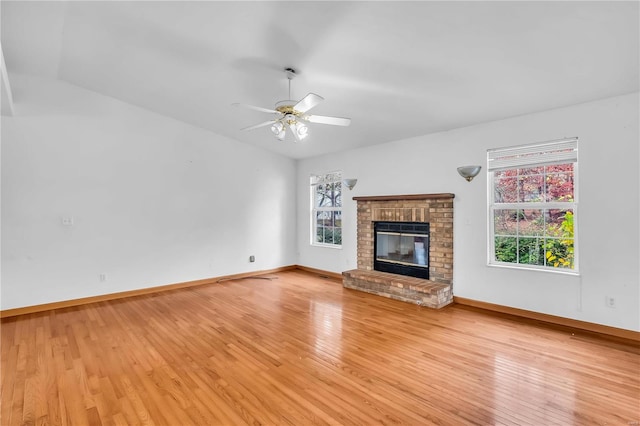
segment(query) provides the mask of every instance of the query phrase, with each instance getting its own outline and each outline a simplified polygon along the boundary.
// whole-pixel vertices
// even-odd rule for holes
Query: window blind
[[[341,172],[337,171],[339,172],[334,172],[321,175],[311,175],[310,180],[311,186],[321,184],[340,182],[341,180]]]
[[[563,139],[539,143],[506,148],[491,149],[487,151],[487,167],[488,171],[492,171],[537,165],[555,164],[577,162],[578,148],[578,137]]]

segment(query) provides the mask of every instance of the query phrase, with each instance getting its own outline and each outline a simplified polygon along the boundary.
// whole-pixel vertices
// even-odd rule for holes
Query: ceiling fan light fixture
[[[284,130],[284,125],[280,122],[275,122],[271,127],[271,131],[276,135],[279,137],[279,134],[283,132]]]
[[[309,93],[304,97],[297,101],[289,99],[276,102],[276,109],[269,109],[251,105],[235,103],[234,106],[241,106],[258,111],[277,114],[275,119],[241,129],[244,130],[252,130],[263,127],[269,126],[273,134],[280,140],[284,140],[287,132],[287,126],[297,142],[301,141],[307,138],[309,134],[308,127],[304,122],[343,126],[348,126],[352,120],[348,118],[313,115],[305,114],[311,109],[316,106],[325,99],[314,93]],[[289,83],[289,98],[291,98],[291,81],[296,75],[296,71],[291,68],[285,68],[285,72]]]
[[[296,127],[296,131],[298,135],[298,136],[301,140],[307,137],[308,135],[308,127],[302,123],[298,122]]]

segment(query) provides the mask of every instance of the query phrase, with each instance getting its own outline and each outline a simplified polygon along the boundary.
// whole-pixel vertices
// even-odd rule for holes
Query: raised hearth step
[[[406,302],[437,309],[441,308],[453,302],[451,285],[428,280],[383,272],[356,269],[343,272],[343,287],[366,292]]]

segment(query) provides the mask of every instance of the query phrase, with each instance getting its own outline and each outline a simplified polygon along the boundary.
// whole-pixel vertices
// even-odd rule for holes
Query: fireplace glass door
[[[420,267],[428,267],[426,249],[425,247],[428,242],[428,236],[415,234],[394,233],[378,232],[377,255],[377,260],[408,265],[414,265]]]
[[[382,271],[429,279],[429,224],[422,223],[416,224],[411,223],[381,222],[375,225],[375,254],[374,269]]]

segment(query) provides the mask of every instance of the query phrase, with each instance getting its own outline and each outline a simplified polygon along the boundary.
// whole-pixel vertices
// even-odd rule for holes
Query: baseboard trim
[[[613,327],[572,319],[531,311],[469,299],[454,296],[454,304],[457,304],[481,309],[525,318],[552,324],[590,332],[636,342],[640,342],[640,332]]]
[[[328,278],[342,282],[343,277],[341,273],[337,273],[323,270],[304,266],[296,265],[295,268],[300,270]]]
[[[98,302],[114,300],[148,294],[209,284],[214,284],[223,281],[246,278],[285,271],[297,269],[297,265],[291,265],[278,268],[228,275],[197,280],[147,288],[107,294],[63,301],[10,309],[0,311],[0,318],[5,318],[57,309],[78,306]]]
[[[272,269],[256,271],[215,277],[166,285],[82,298],[4,310],[0,310],[0,318],[5,318],[63,308],[83,305],[98,302],[114,300],[178,289],[217,283],[230,280],[239,279],[292,270],[300,270],[337,281],[342,282],[342,274],[299,265],[291,265]],[[453,303],[457,304],[534,320],[561,326],[582,330],[635,342],[640,342],[640,332],[607,326],[510,307],[454,296]]]

